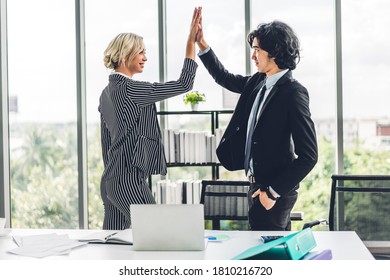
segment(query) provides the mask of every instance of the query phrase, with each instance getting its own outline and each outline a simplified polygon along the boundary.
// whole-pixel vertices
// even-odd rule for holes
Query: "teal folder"
[[[235,260],[253,260],[257,259],[270,260],[297,260],[302,258],[308,253],[316,246],[316,242],[310,227],[303,230],[274,240],[269,242],[265,243],[249,248],[232,259]]]

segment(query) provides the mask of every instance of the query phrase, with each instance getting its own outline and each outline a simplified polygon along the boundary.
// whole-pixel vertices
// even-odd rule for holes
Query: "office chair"
[[[212,229],[217,230],[221,229],[221,221],[225,220],[236,221],[248,221],[248,200],[247,195],[250,185],[248,181],[235,181],[213,180],[202,180],[202,186],[200,203],[204,205],[204,210],[205,220],[212,220]],[[291,214],[291,220],[298,221],[303,221],[303,212],[295,212]],[[245,223],[245,229],[249,229],[249,224]]]
[[[330,204],[329,219],[329,229],[332,231],[355,231],[366,246],[376,258],[389,258],[390,256],[390,175],[332,175],[332,180]]]

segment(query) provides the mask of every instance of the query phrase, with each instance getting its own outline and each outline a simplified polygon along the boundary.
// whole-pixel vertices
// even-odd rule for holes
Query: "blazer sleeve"
[[[197,63],[193,59],[185,58],[181,74],[178,80],[161,83],[153,83],[129,80],[127,84],[126,90],[128,94],[134,103],[140,106],[144,106],[187,92],[192,89],[195,77],[197,67]]]
[[[243,92],[248,80],[250,76],[235,75],[227,71],[223,65],[219,60],[211,48],[208,52],[203,54],[199,56],[202,62],[208,71],[215,81],[217,83],[223,87],[233,92],[241,94]]]
[[[295,94],[291,94],[290,102],[289,119],[291,131],[291,134],[294,146],[294,152],[297,157],[293,160],[292,164],[281,173],[271,185],[279,194],[283,195],[298,185],[313,168],[318,160],[318,151],[316,135],[314,122],[312,121],[309,106],[309,95],[307,91],[303,86],[295,87]]]

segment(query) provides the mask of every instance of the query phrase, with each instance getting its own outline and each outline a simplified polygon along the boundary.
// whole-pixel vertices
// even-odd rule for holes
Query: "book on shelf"
[[[180,155],[181,149],[180,136],[180,132],[176,131],[175,133],[174,131],[174,152],[175,158],[174,162],[179,163],[181,162]]]
[[[165,196],[165,190],[166,180],[159,180],[156,182],[155,195],[154,193],[155,197],[156,203],[160,204],[163,203],[163,196]]]
[[[199,204],[200,202],[201,191],[202,185],[202,181],[200,180],[193,180],[192,186],[193,188],[193,204]]]
[[[184,181],[184,185],[186,190],[186,204],[193,204],[193,180],[191,179]]]
[[[177,180],[175,186],[175,204],[182,204],[183,190],[183,181],[185,180]]]
[[[200,142],[201,134],[199,132],[195,132],[194,134],[193,145],[193,149],[192,149],[194,152],[194,159],[193,157],[194,163],[201,163],[201,140]]]
[[[174,130],[172,129],[168,129],[169,145],[169,163],[174,163],[176,162],[175,153],[175,143]]]
[[[207,143],[207,139],[210,134],[209,132],[204,131],[201,133],[200,144],[200,153],[201,157],[200,159],[201,163],[207,163],[208,161],[206,160],[207,154],[206,147]]]
[[[180,149],[179,156],[179,163],[185,163],[185,132],[183,131],[179,131],[179,143],[180,141],[179,148]]]
[[[184,162],[186,163],[190,163],[190,144],[191,132],[189,131],[185,131],[184,134]]]
[[[218,163],[218,160],[216,156],[216,148],[224,131],[218,128],[215,135],[211,135],[209,131],[190,131],[182,130],[164,129],[162,133],[162,137],[165,155],[167,163],[203,164],[206,163]]]
[[[202,185],[202,180],[186,179],[181,179],[173,182],[168,179],[164,179],[156,182],[152,189],[155,200],[157,204],[199,204],[201,195]]]
[[[217,136],[213,135],[211,137],[211,162],[219,162],[219,161],[216,155],[216,150],[217,146],[216,141],[216,137]]]
[[[211,136],[207,135],[209,136],[206,136],[206,139],[205,143],[206,141],[205,154],[206,152],[205,158],[205,162],[209,163],[212,162],[211,157],[212,152],[211,151]]]
[[[111,244],[120,244],[131,245],[133,244],[133,240],[132,233],[131,229],[124,229],[126,230],[115,231],[111,231],[97,232],[90,234],[89,234],[82,238],[77,239],[82,242],[94,243]]]
[[[189,163],[191,164],[195,163],[195,151],[194,146],[195,148],[195,142],[196,136],[195,132],[190,132],[189,135],[189,144],[187,148],[189,149]]]
[[[170,160],[169,155],[170,157],[169,148],[169,131],[166,129],[164,129],[162,133],[162,139],[164,148],[164,152],[166,160],[169,164]]]
[[[154,186],[152,188],[153,195],[157,204],[183,204],[182,199],[183,191],[182,187],[183,183],[183,180],[179,180],[175,182],[173,182],[168,179],[163,179],[165,180],[158,180]]]

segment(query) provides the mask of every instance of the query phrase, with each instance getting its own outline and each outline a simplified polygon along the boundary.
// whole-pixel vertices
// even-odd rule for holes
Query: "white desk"
[[[134,251],[132,246],[126,245],[96,244],[89,244],[73,249],[69,255],[55,256],[48,257],[43,259],[94,260],[182,260],[227,260],[232,258],[248,248],[259,244],[259,237],[262,235],[286,235],[290,232],[279,232],[227,231],[206,231],[206,234],[212,235],[218,233],[228,234],[232,237],[229,240],[221,242],[209,242],[205,251]],[[374,258],[359,238],[355,232],[341,232],[319,231],[313,231],[317,246],[311,251],[320,251],[326,249],[332,249],[333,259],[340,260],[373,260]],[[12,240],[13,235],[17,236],[52,233],[68,234],[70,238],[78,239],[98,230],[66,230],[60,229],[56,230],[50,229],[13,229],[9,236],[5,237],[0,237],[0,260],[26,259],[35,259],[30,257],[25,257],[7,253],[7,251],[18,246]]]

